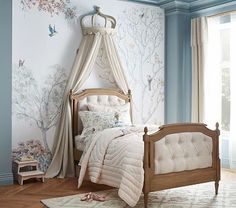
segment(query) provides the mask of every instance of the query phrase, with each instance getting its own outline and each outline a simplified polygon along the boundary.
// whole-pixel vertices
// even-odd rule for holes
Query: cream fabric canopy
[[[62,108],[61,116],[58,124],[56,128],[54,139],[53,150],[52,148],[53,156],[52,161],[46,173],[46,177],[50,178],[56,176],[61,178],[66,177],[70,177],[74,176],[73,146],[72,135],[71,111],[70,107],[69,98],[69,93],[71,88],[73,93],[79,93],[83,85],[88,78],[93,69],[101,44],[103,43],[113,75],[118,87],[125,93],[128,93],[128,84],[124,74],[123,70],[113,38],[113,34],[115,33],[115,29],[111,28],[100,28],[93,27],[89,28],[83,28],[83,38],[79,50],[75,59],[71,73],[66,87],[65,92]]]

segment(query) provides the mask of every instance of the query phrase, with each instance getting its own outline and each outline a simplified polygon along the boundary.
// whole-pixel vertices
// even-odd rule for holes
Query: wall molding
[[[160,5],[161,8],[165,9],[166,14],[175,13],[177,12],[182,13],[189,13],[190,11],[190,4],[186,2],[180,1],[173,1]]]
[[[171,13],[177,13],[175,12],[184,13],[189,13],[194,14],[199,12],[208,11],[208,9],[217,9],[225,7],[225,6],[234,5],[236,4],[236,0],[203,0],[127,0],[130,1],[140,3],[153,5],[158,6],[164,9],[167,15]]]
[[[204,0],[197,0],[190,3],[190,9],[191,13],[194,12],[210,8],[219,6],[222,7],[223,7],[230,3],[235,3],[235,0],[206,0],[208,1]]]
[[[0,173],[0,185],[6,185],[13,184],[13,176],[12,172],[8,172],[10,173]]]

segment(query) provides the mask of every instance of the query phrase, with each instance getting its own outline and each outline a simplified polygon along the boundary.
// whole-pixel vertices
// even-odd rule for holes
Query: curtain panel
[[[207,46],[208,37],[207,18],[205,17],[199,17],[201,18],[196,18],[191,20],[191,38],[192,60],[192,107],[191,118],[192,122],[203,122],[204,120],[204,71],[206,66],[206,62]]]
[[[74,62],[68,81],[65,91],[62,109],[61,116],[55,131],[54,141],[53,148],[53,156],[52,161],[46,173],[46,178],[51,178],[56,176],[60,178],[69,177],[73,177],[75,173],[74,172],[73,145],[72,132],[71,111],[69,97],[69,95],[71,88],[73,93],[79,93],[81,90],[83,85],[88,78],[93,69],[101,44],[104,44],[109,63],[117,85],[124,93],[128,93],[128,84],[126,79],[124,73],[115,45],[113,38],[114,29],[108,28],[95,29],[91,28],[87,28],[82,31],[84,35]]]

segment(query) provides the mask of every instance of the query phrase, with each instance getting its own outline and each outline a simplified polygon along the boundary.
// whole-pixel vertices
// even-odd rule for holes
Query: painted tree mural
[[[154,122],[154,123],[159,122],[152,118],[152,117],[158,109],[161,103],[163,105],[164,95],[164,68],[163,57],[158,56],[161,50],[161,43],[162,45],[164,40],[163,17],[163,13],[158,13],[155,9],[149,8],[135,8],[131,10],[124,10],[122,15],[118,18],[118,34],[117,39],[119,52],[127,70],[126,72],[131,88],[134,93],[134,101],[136,109],[141,116],[141,123]]]
[[[95,63],[98,68],[99,68],[98,73],[99,77],[105,82],[111,85],[111,87],[117,88],[115,87],[117,87],[116,83],[114,79],[114,77],[110,68],[108,60],[105,49],[104,48],[104,44],[102,43],[98,53],[98,56]]]
[[[63,95],[67,80],[67,76],[65,72],[65,69],[57,65],[53,66],[52,72],[44,79],[43,83],[38,83],[34,76],[32,72],[28,67],[24,66],[16,66],[15,64],[13,75],[13,111],[18,119],[23,119],[29,122],[34,125],[40,130],[44,146],[47,152],[50,152],[47,139],[47,133],[51,128],[55,126],[58,120],[61,111],[61,107]]]
[[[146,123],[150,122],[160,124],[160,120],[153,119],[152,117],[158,110],[161,104],[163,106],[164,98],[164,58],[159,55],[162,45],[164,41],[163,14],[158,12],[154,9],[148,8],[136,8],[129,10],[124,10],[122,15],[119,16],[118,21],[118,32],[117,37],[118,51],[123,62],[123,66],[128,79],[129,84],[133,94],[135,115],[141,115],[137,122]],[[111,71],[107,62],[105,51],[101,47],[96,63],[101,70],[99,72],[100,77],[113,86],[116,86]],[[142,98],[140,102],[140,97]]]
[[[37,8],[39,11],[43,11],[48,13],[52,16],[61,14],[62,13],[64,14],[66,19],[73,19],[77,17],[76,11],[76,7],[74,6],[73,8],[70,4],[70,0],[20,0],[22,7],[23,10],[28,10],[33,8]]]
[[[24,157],[28,156],[32,157],[38,161],[39,163],[39,169],[42,171],[46,172],[46,171],[49,166],[51,162],[51,153],[45,149],[40,140],[36,139],[32,139],[23,142],[19,142],[17,147],[12,150],[12,160],[15,160]],[[13,166],[15,172],[18,170]]]

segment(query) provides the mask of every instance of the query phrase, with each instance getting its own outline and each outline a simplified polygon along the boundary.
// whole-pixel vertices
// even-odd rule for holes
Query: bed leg
[[[76,169],[76,164],[74,162],[74,177],[77,177],[77,172],[76,174],[77,167]]]
[[[215,193],[217,196],[218,193],[219,181],[215,181]]]
[[[144,208],[147,208],[148,206],[148,193],[144,193]]]

